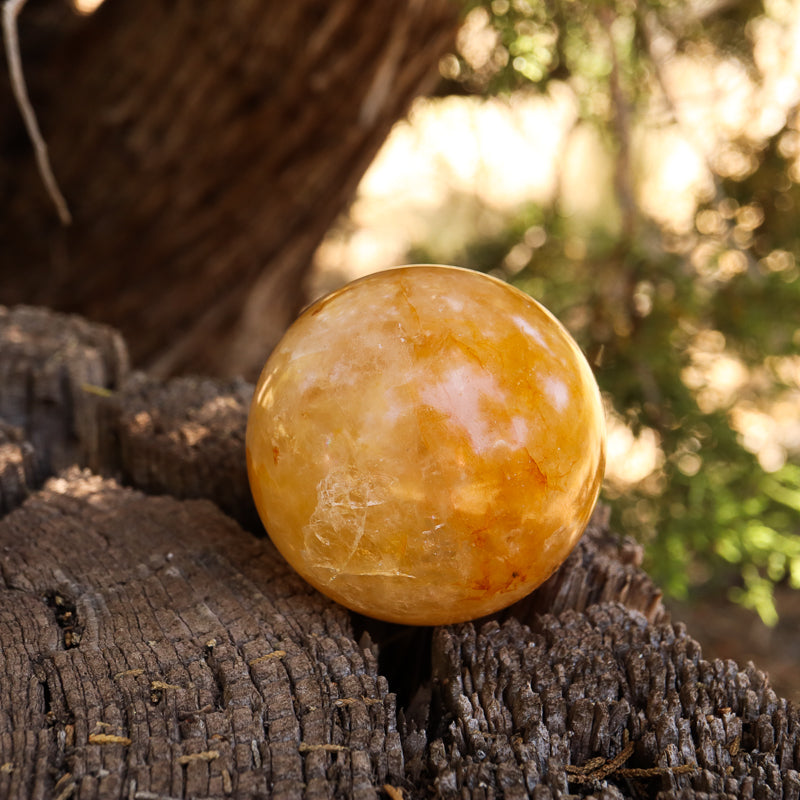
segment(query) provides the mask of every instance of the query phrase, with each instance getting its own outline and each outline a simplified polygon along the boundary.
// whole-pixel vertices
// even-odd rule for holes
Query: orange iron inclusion
[[[270,356],[259,379],[250,410],[246,438],[248,475],[256,505],[271,539],[290,564],[315,588],[356,612],[396,623],[431,625],[469,620],[492,613],[522,598],[554,572],[579,540],[596,502],[604,470],[605,421],[598,387],[583,354],[561,324],[531,297],[490,276],[454,267],[410,266],[369,275],[314,303],[298,318]]]

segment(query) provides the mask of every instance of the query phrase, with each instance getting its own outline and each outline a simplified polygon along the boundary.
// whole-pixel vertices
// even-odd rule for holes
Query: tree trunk
[[[291,571],[259,529],[247,491],[242,440],[251,385],[186,378],[161,383],[129,372],[124,344],[114,330],[24,307],[0,312],[0,775],[0,798],[167,800],[174,798],[560,798],[568,795],[606,798],[797,798],[800,794],[800,712],[773,692],[765,676],[751,665],[706,660],[683,626],[669,624],[657,589],[639,567],[640,547],[612,536],[601,508],[565,565],[531,597],[491,619],[432,629],[369,622],[320,596]]]
[[[6,85],[0,91],[0,116],[5,124],[0,146],[0,270],[1,302],[41,304],[116,325],[130,339],[134,363],[162,375],[191,371],[220,375],[254,375],[304,300],[304,279],[320,239],[352,197],[359,180],[392,126],[406,111],[413,97],[434,87],[438,60],[452,44],[459,6],[452,0],[388,0],[376,4],[351,0],[235,1],[219,3],[108,0],[91,18],[77,18],[62,0],[30,0],[20,17],[23,62],[55,172],[75,221],[63,230],[35,170],[33,153]]]

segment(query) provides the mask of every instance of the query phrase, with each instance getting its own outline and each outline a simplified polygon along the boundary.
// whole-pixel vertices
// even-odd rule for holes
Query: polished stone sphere
[[[556,570],[581,536],[597,499],[604,469],[605,423],[598,387],[583,354],[561,324],[531,297],[490,276],[453,267],[413,266],[376,273],[351,283],[312,305],[296,320],[270,356],[258,381],[249,415],[246,439],[249,480],[258,511],[273,542],[291,565],[314,587],[355,612],[398,623],[432,625],[473,619],[498,610],[525,596]]]

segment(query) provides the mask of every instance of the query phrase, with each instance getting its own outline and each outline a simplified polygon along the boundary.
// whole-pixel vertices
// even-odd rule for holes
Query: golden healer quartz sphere
[[[257,384],[249,416],[246,440],[248,473],[257,508],[273,542],[296,571],[324,594],[362,614],[397,623],[431,625],[464,621],[494,612],[527,595],[561,564],[581,536],[596,501],[604,469],[604,419],[597,384],[579,348],[557,320],[529,296],[487,275],[453,267],[413,266],[377,273],[356,281],[311,305],[294,323],[269,358]]]

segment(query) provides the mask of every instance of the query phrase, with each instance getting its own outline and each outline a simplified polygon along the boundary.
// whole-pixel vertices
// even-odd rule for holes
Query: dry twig
[[[69,225],[72,218],[65,199],[59,188],[50,163],[46,144],[40,130],[33,107],[30,102],[22,68],[17,25],[17,17],[28,0],[4,0],[2,11],[2,19],[3,35],[12,90],[34,148],[37,165],[45,187],[55,206],[62,224]]]

